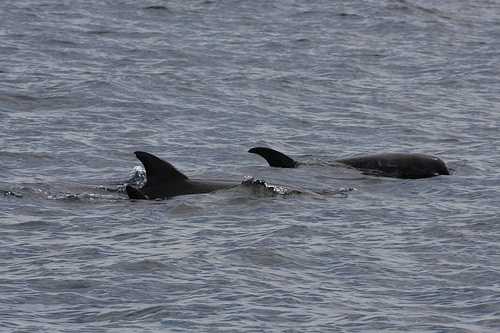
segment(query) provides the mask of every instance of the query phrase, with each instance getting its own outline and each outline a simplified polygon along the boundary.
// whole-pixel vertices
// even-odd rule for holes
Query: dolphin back
[[[335,161],[359,170],[368,175],[409,179],[415,179],[431,177],[439,175],[449,175],[450,173],[444,161],[435,156],[416,153],[382,153],[380,154],[367,155],[337,160]],[[254,147],[249,150],[250,153],[254,153],[262,157],[273,167],[294,168],[302,164],[282,153],[273,149],[264,147]]]
[[[142,192],[142,191],[133,187],[129,185],[127,185],[126,188],[126,192],[128,196],[130,199],[143,200],[148,199]]]
[[[433,177],[439,175],[450,175],[449,170],[444,161],[437,157],[430,155],[421,154],[391,153],[386,153],[382,154],[369,155],[338,160],[338,162],[345,164],[360,170],[366,174],[407,179],[415,179]]]

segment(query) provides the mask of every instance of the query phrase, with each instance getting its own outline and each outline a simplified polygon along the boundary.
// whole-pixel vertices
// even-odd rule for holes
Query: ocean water
[[[500,325],[500,130],[500,2],[491,0],[463,1],[392,0],[380,1],[240,1],[236,0],[104,1],[0,1],[0,332],[498,332]],[[168,161],[190,177],[241,180],[248,176],[300,190],[301,194],[280,195],[243,187],[206,194],[183,196],[161,201],[130,201],[122,189],[141,164],[132,153],[137,150],[149,151]],[[422,152],[439,156],[453,169],[453,175],[417,180],[406,180],[365,176],[356,171],[327,165],[333,160],[360,154],[388,152]],[[273,147],[311,165],[295,169],[274,169],[247,149],[259,145]]]

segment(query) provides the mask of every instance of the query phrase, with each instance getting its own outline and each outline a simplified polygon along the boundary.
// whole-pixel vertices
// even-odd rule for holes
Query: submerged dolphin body
[[[412,153],[383,153],[337,160],[336,162],[355,168],[361,171],[365,174],[378,176],[402,178],[405,179],[413,179],[426,178],[441,175],[448,175],[450,174],[445,162],[437,157],[429,155]],[[294,160],[281,152],[268,148],[262,147],[256,147],[249,150],[250,153],[254,153],[266,159],[270,166],[286,168],[294,168],[302,164]]]
[[[222,181],[205,181],[190,179],[169,163],[153,155],[146,152],[136,151],[135,155],[142,163],[146,171],[146,184],[141,188],[135,188],[130,185],[126,185],[126,192],[130,199],[162,199],[182,195],[205,193],[223,189],[231,188],[239,185],[241,183],[234,183]]]

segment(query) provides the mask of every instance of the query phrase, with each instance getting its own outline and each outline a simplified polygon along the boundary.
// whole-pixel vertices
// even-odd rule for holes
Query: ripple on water
[[[8,224],[8,227],[4,225],[3,227],[5,228],[21,230],[26,231],[49,230],[50,229],[54,230],[60,227],[61,226],[59,223],[55,222],[50,222],[42,220],[32,220],[34,221],[30,221],[15,223]]]
[[[154,306],[137,307],[137,308],[122,310],[115,310],[109,311],[103,310],[100,312],[93,311],[85,314],[78,315],[71,321],[79,323],[111,322],[109,323],[120,322],[135,322],[141,320],[157,320],[164,317],[164,312],[168,310],[168,307],[160,305],[152,305]]]
[[[170,266],[160,261],[149,259],[143,259],[145,260],[133,261],[124,261],[116,263],[110,266],[111,269],[126,272],[149,273],[147,272],[163,271],[167,270]]]
[[[97,280],[81,279],[76,279],[72,278],[68,279],[54,278],[39,278],[35,279],[29,279],[25,281],[34,289],[45,292],[57,291],[62,293],[70,291],[81,290],[85,290],[90,289],[101,284]]]

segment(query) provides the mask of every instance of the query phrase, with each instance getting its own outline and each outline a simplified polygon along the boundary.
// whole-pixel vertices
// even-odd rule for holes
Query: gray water
[[[287,1],[130,1],[85,1],[1,1],[0,7],[0,332],[497,332],[500,326],[500,150],[500,3],[496,1]],[[129,201],[122,188],[140,163],[132,153],[139,149],[167,160],[190,177],[242,180],[246,175],[299,190],[302,194],[278,195],[240,187],[215,193],[183,196],[161,201]],[[337,158],[387,151],[435,154],[446,161],[454,174],[416,181],[365,176],[354,170],[326,165]],[[311,165],[295,169],[274,169],[246,150],[257,145],[273,147]]]

